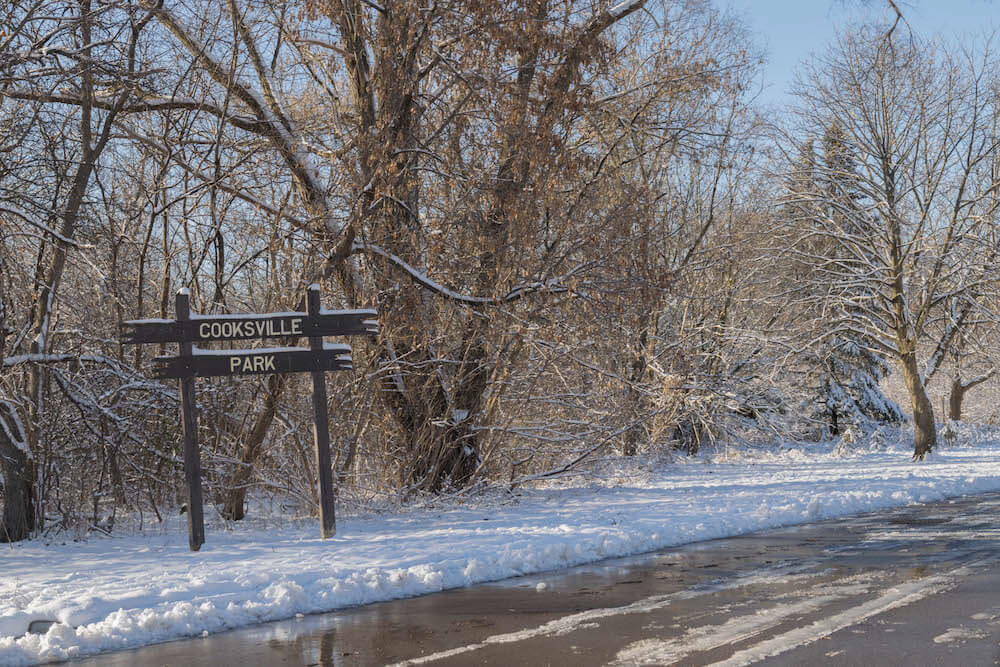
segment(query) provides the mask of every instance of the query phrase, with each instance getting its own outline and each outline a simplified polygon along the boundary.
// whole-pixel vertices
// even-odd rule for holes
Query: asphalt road
[[[274,623],[193,640],[175,642],[78,661],[83,665],[459,665],[748,665],[940,665],[969,667],[1000,664],[1000,494],[991,494],[690,545],[669,551],[411,599]]]

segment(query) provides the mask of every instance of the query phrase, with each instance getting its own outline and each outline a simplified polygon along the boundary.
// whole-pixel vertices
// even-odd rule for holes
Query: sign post
[[[198,446],[196,408],[194,397],[194,375],[186,375],[179,378],[183,437],[183,456],[187,495],[187,509],[190,551],[198,552],[205,541],[202,489],[201,484],[200,450]],[[175,306],[177,321],[182,322],[190,320],[190,291],[185,288],[176,293]],[[193,346],[190,341],[181,341],[179,346],[180,358],[192,358]]]
[[[154,375],[159,378],[179,378],[180,387],[184,466],[187,491],[189,542],[191,551],[198,551],[205,541],[194,383],[195,377],[302,372],[311,372],[313,386],[314,438],[319,483],[321,536],[326,539],[335,535],[335,513],[325,372],[352,369],[351,346],[324,344],[323,336],[377,334],[377,312],[371,309],[324,311],[321,306],[319,285],[313,284],[307,289],[307,312],[224,315],[191,315],[189,290],[183,289],[176,294],[176,320],[151,319],[122,322],[121,341],[130,344],[157,343],[179,343],[179,355],[154,358]],[[195,347],[194,342],[264,338],[295,338],[304,336],[309,338],[309,348],[290,347],[231,350],[205,350]]]
[[[319,509],[322,539],[333,537],[336,532],[329,431],[328,404],[324,373],[318,370],[312,372],[314,423],[314,444],[318,471],[319,497]],[[318,317],[321,310],[319,285],[311,284],[307,291],[307,310],[310,317]],[[322,336],[309,336],[310,350],[316,352],[323,351],[324,344]]]

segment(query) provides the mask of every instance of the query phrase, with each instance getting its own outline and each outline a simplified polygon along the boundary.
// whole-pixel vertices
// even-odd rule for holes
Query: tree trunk
[[[956,376],[952,381],[949,399],[949,419],[953,421],[961,421],[962,404],[968,387],[962,384],[961,380]]]
[[[35,525],[35,511],[33,487],[33,466],[26,451],[10,440],[7,429],[12,427],[15,437],[24,437],[13,423],[7,421],[0,425],[0,469],[3,475],[3,489],[4,507],[0,529],[0,542],[16,542],[28,538]],[[0,419],[5,418],[0,413]]]
[[[273,421],[285,386],[284,375],[274,374],[268,377],[268,391],[263,410],[259,413],[249,434],[244,442],[239,455],[239,465],[235,470],[224,493],[223,505],[220,511],[222,517],[228,520],[238,521],[245,518],[247,487],[253,476],[254,467],[263,449],[262,445]]]
[[[926,454],[930,453],[936,445],[936,430],[932,404],[928,396],[922,379],[919,373],[915,352],[908,352],[901,356],[901,367],[906,387],[910,396],[912,409],[914,428],[914,449],[913,460],[923,460]]]
[[[402,372],[388,373],[383,380],[383,389],[379,394],[383,407],[396,423],[406,457],[400,482],[404,486],[437,494],[447,488],[462,488],[468,483],[479,463],[477,433],[471,429],[468,417],[475,412],[470,411],[459,419],[457,414],[459,401],[469,406],[474,394],[466,385],[471,379],[456,378],[454,391],[449,395],[433,367],[433,360],[425,344],[410,336],[395,337],[395,344],[384,346],[377,353],[377,364],[385,368],[393,368],[393,359],[385,356],[387,347],[399,346],[408,351],[408,358],[421,360]],[[386,311],[380,308],[380,315]],[[426,371],[421,366],[432,369]]]
[[[643,427],[643,416],[649,412],[648,399],[640,389],[641,384],[646,380],[649,369],[649,353],[648,344],[651,330],[655,327],[655,316],[649,311],[644,311],[641,318],[642,324],[635,348],[630,350],[628,384],[626,388],[627,399],[635,425],[624,434],[622,449],[623,456],[635,456],[638,452],[639,439],[647,432]],[[644,299],[649,299],[648,295],[644,295]]]

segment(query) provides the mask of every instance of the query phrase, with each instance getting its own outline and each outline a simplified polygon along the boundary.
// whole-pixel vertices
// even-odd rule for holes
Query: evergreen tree
[[[889,364],[870,342],[868,335],[854,325],[862,319],[864,301],[875,297],[867,286],[865,275],[872,265],[870,258],[842,251],[842,245],[834,243],[828,250],[828,258],[835,262],[843,279],[839,285],[831,285],[831,289],[841,294],[835,301],[840,311],[835,316],[837,334],[828,337],[821,353],[823,368],[820,380],[821,407],[818,416],[828,423],[831,434],[837,435],[849,424],[864,428],[875,422],[899,423],[904,417],[900,407],[881,391],[880,382],[889,373]],[[865,211],[863,194],[855,187],[857,164],[842,127],[835,121],[828,126],[823,138],[823,165],[817,182],[822,191],[824,224],[837,232],[827,237],[834,239],[877,233],[871,211]]]

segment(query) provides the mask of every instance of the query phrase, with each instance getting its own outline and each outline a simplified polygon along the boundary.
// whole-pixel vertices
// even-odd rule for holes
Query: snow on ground
[[[445,506],[339,518],[337,537],[322,542],[316,521],[208,522],[205,546],[198,553],[189,552],[185,527],[179,518],[153,534],[30,542],[0,547],[0,665],[13,665],[59,660],[344,607],[421,594],[775,527],[1000,489],[1000,440],[980,437],[943,447],[924,463],[911,463],[902,440],[874,447],[782,446],[739,452],[717,452],[704,457],[654,465],[647,460],[592,476],[560,481],[507,496]],[[33,620],[58,620],[45,634],[24,634]]]

